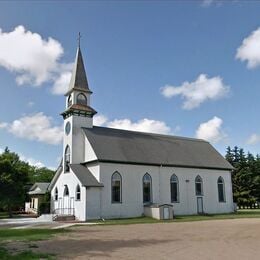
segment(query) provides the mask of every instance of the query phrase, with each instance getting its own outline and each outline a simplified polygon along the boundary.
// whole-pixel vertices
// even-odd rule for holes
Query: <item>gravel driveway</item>
[[[260,260],[260,219],[237,219],[233,220],[220,220],[180,223],[151,224],[100,226],[82,226],[74,227],[72,232],[65,235],[56,237],[48,241],[41,241],[37,242],[38,247],[37,251],[52,253],[57,254],[62,259],[169,259],[180,260],[190,259],[194,260],[199,259],[248,259],[253,260],[255,259]]]

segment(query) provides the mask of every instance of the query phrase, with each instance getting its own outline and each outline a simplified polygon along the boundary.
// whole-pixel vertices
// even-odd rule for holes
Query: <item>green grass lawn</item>
[[[149,223],[160,223],[179,222],[183,222],[200,221],[207,220],[228,219],[249,218],[260,218],[260,209],[247,209],[245,210],[240,210],[236,213],[227,214],[223,214],[201,215],[179,216],[175,216],[175,218],[170,220],[158,220],[147,217],[130,218],[126,219],[113,219],[102,221],[103,220],[91,221],[93,222],[106,225],[119,225]]]
[[[37,245],[29,243],[31,242],[29,241],[45,240],[49,239],[53,236],[57,234],[63,234],[70,231],[62,229],[55,230],[49,229],[11,229],[5,228],[7,229],[0,229],[0,259],[12,260],[43,259],[55,259],[54,255],[46,254],[36,253],[32,251],[33,248],[37,248]],[[5,244],[9,242],[13,242],[14,241],[25,241],[29,249],[16,253],[12,253],[5,248]]]
[[[0,229],[0,242],[9,241],[30,241],[45,240],[50,238],[54,235],[59,234],[63,234],[69,230],[59,229],[11,229],[5,228],[7,229]]]
[[[50,260],[55,258],[54,257],[53,255],[39,253],[35,253],[30,250],[22,251],[24,252],[15,253],[11,253],[6,249],[2,247],[0,247],[0,259],[5,260],[31,260],[42,259],[46,259]]]

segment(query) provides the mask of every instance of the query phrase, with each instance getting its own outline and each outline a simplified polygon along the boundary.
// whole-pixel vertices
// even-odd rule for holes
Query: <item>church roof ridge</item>
[[[209,142],[203,139],[188,137],[179,136],[175,135],[167,134],[161,134],[157,133],[147,132],[132,130],[123,129],[107,127],[99,126],[93,126],[93,128],[108,129],[114,131],[122,131],[136,134],[154,136],[163,137],[172,138],[180,140],[194,141],[198,142],[204,142],[209,143]],[[87,130],[91,130],[92,129],[81,127]]]

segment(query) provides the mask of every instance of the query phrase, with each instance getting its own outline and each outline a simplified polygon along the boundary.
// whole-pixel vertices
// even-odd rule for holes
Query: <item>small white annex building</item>
[[[77,219],[83,221],[90,219],[135,217],[143,215],[145,206],[152,204],[173,206],[174,214],[228,213],[233,211],[231,173],[232,167],[207,141],[196,139],[139,132],[93,126],[93,116],[97,113],[91,106],[91,95],[84,67],[81,51],[79,46],[71,79],[66,98],[66,109],[62,114],[64,119],[63,160],[56,173],[49,187],[51,194],[51,211],[57,215],[72,215]]]

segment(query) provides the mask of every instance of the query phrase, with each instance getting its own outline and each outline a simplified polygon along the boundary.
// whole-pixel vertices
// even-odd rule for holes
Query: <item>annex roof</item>
[[[82,128],[85,134],[93,148],[99,161],[108,162],[112,162],[132,164],[137,164],[165,166],[214,169],[231,170],[233,168],[215,149],[209,142],[199,139],[181,137],[131,131],[102,127],[98,127],[94,126],[93,128]]]
[[[72,164],[70,165],[71,169],[80,181],[83,186],[88,187],[103,187],[103,184],[99,183],[97,180],[89,170],[87,167],[80,164]]]
[[[44,195],[47,191],[50,184],[51,183],[41,182],[37,182],[29,189],[31,190],[27,193],[30,195]]]

